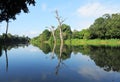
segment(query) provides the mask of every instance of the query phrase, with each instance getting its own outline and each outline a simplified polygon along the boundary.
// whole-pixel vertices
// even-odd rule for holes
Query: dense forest
[[[5,45],[18,44],[22,44],[29,43],[30,39],[28,36],[23,36],[13,35],[9,33],[7,35],[5,34],[0,35],[0,45]]]
[[[43,42],[48,41],[53,42],[54,40],[53,39],[52,32],[47,29],[43,31],[39,36],[35,37],[30,41],[35,42],[39,41],[37,42]],[[72,33],[71,29],[69,25],[64,24],[62,25],[63,39],[65,40],[73,38],[72,37]],[[55,31],[55,35],[58,43],[59,41],[60,43],[60,39],[59,32],[60,34],[59,29],[58,27]]]
[[[75,30],[73,31],[72,31],[70,26],[66,24],[62,24],[63,39],[65,40],[72,39],[120,39],[120,14],[118,13],[114,14],[105,14],[101,17],[97,18],[94,22],[88,29],[84,29],[80,31]],[[44,30],[39,36],[38,36],[32,39],[32,42],[38,42],[36,41],[40,42],[53,41],[53,38],[51,30],[50,32],[49,29]],[[59,36],[59,28],[58,30],[59,25],[55,30],[55,35],[58,41],[59,41],[60,37]]]

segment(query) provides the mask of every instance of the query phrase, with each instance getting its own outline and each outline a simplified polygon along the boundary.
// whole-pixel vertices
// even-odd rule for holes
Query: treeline
[[[30,40],[30,38],[26,36],[25,36],[11,35],[9,32],[7,35],[5,34],[0,35],[0,44],[4,45],[5,44],[19,44],[28,43]]]
[[[49,29],[47,29],[43,31],[39,36],[35,37],[31,40],[32,43],[36,43],[48,41],[53,42],[54,40],[51,30],[50,32]],[[72,38],[72,34],[71,27],[69,25],[63,24],[62,23],[62,28],[63,38],[64,40],[71,39]],[[55,35],[57,42],[60,42],[60,36],[59,27],[54,30],[55,31]]]
[[[117,14],[111,14],[113,15],[107,14],[106,14],[101,17],[97,18],[93,24],[87,29],[84,29],[80,31],[74,30],[75,31],[71,31],[71,27],[69,25],[63,24],[62,26],[63,38],[64,40],[71,39],[120,39],[120,13],[115,13]],[[40,41],[38,42],[49,41],[53,41],[53,37],[51,31],[50,31],[47,29],[45,30],[38,36],[32,39],[32,43],[33,41],[35,42]],[[55,30],[55,35],[57,40],[59,41],[60,38],[59,33],[60,35],[59,30],[59,25]]]
[[[72,38],[85,39],[120,39],[120,14],[118,13],[116,14],[111,14],[113,15],[106,14],[101,17],[97,18],[93,24],[87,29],[85,29],[81,31],[74,31],[73,34],[74,37]]]

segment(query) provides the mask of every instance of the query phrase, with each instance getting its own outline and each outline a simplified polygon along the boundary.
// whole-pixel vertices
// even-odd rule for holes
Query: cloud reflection
[[[90,66],[92,67],[86,67],[88,66],[84,67],[81,67],[79,71],[77,72],[86,78],[91,79],[95,79],[93,80],[99,81],[107,76],[109,74],[104,73],[104,71],[97,68]]]

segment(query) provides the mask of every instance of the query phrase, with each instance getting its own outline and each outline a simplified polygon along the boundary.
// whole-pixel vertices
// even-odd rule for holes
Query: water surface
[[[61,56],[60,55],[60,49],[57,45],[53,53],[53,47],[50,46],[46,44],[47,45],[44,45],[37,47],[31,45],[27,46],[7,47],[0,47],[0,82],[120,82],[120,47],[116,47],[96,46],[71,46],[64,46],[63,49]]]

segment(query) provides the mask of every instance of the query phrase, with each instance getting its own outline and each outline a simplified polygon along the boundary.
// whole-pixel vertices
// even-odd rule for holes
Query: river
[[[53,51],[53,47],[50,46],[46,44],[38,47],[31,45],[26,45],[8,46],[0,47],[0,82],[120,82],[120,47],[97,46],[69,46],[65,45],[63,48],[62,54],[60,56],[59,46],[54,49]]]

